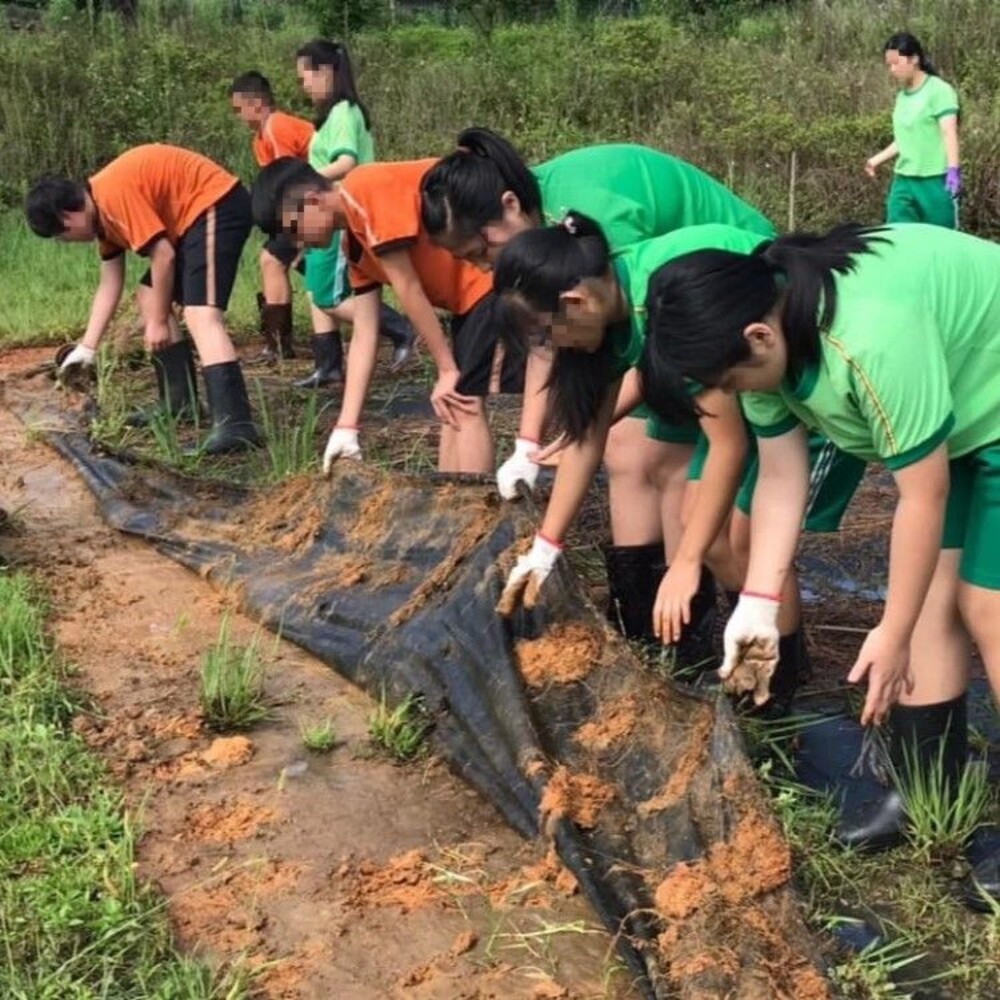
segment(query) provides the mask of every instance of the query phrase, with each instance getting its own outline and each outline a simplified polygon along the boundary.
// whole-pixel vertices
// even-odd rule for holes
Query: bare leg
[[[265,302],[270,305],[286,305],[292,301],[292,288],[288,268],[265,248],[261,251],[259,259],[263,293]]]
[[[492,474],[494,467],[494,449],[492,435],[486,415],[484,400],[479,400],[478,412],[471,414],[457,414],[458,428],[442,425],[439,449],[439,471],[447,472]]]

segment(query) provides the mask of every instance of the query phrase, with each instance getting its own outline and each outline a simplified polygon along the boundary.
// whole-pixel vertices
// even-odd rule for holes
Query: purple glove
[[[956,198],[960,195],[962,187],[961,168],[957,166],[947,168],[944,185],[947,191],[952,198]]]

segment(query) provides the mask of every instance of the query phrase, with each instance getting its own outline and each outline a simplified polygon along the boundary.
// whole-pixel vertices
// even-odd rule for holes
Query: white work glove
[[[503,499],[510,500],[517,498],[517,482],[524,481],[529,490],[533,489],[539,473],[539,466],[529,457],[537,452],[539,447],[537,442],[518,437],[516,441],[513,454],[498,468],[496,475],[498,490]]]
[[[95,350],[82,344],[77,344],[67,355],[61,364],[58,370],[59,376],[63,376],[71,369],[77,367],[93,367],[95,362],[96,354]]]
[[[779,635],[777,620],[780,604],[779,599],[762,595],[743,593],[726,625],[724,633],[724,660],[718,676],[724,681],[724,689],[733,694],[753,693],[754,702],[759,705],[764,704],[769,697],[770,679],[778,665]]]
[[[509,575],[497,606],[497,611],[502,615],[507,616],[513,613],[520,604],[529,609],[535,606],[541,588],[562,553],[562,546],[552,542],[537,533],[530,551],[519,558]]]
[[[340,458],[346,458],[360,460],[362,456],[358,438],[358,428],[336,426],[332,431],[328,439],[323,458],[323,476],[329,476],[331,472],[334,461]]]

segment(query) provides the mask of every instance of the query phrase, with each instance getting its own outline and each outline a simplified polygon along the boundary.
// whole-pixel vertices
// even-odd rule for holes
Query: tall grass
[[[490,32],[418,24],[351,37],[362,92],[374,115],[378,153],[382,158],[410,158],[447,152],[459,128],[476,121],[510,135],[529,159],[539,160],[580,144],[622,139],[650,143],[689,159],[719,176],[783,226],[820,227],[848,218],[880,220],[887,177],[870,183],[860,169],[865,158],[890,141],[893,92],[881,63],[881,45],[891,32],[905,28],[919,35],[962,96],[966,190],[962,211],[964,228],[992,236],[1000,227],[1000,4],[984,0],[801,0],[727,18],[674,22],[663,16],[504,26]],[[83,176],[129,146],[151,140],[181,143],[211,155],[248,180],[255,174],[246,132],[229,111],[226,88],[235,73],[256,66],[270,77],[284,106],[309,114],[294,77],[294,51],[316,28],[294,4],[245,7],[266,12],[231,24],[220,16],[220,3],[181,4],[184,14],[167,17],[164,1],[142,5],[147,12],[132,31],[107,18],[89,38],[90,22],[71,19],[30,33],[0,29],[0,62],[6,73],[0,96],[0,201],[17,204],[30,180],[45,169]],[[35,279],[18,286],[1,270],[0,336],[62,330],[73,323],[72,295],[48,305],[53,262],[68,264],[64,279],[83,282],[82,265],[21,235],[16,252],[0,246],[3,260]],[[253,255],[248,253],[233,315],[237,327],[252,322]]]

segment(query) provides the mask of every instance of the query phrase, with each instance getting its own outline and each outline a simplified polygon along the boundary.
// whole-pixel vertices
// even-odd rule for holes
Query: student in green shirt
[[[599,463],[610,427],[642,399],[641,391],[627,399],[621,384],[640,359],[646,335],[646,293],[650,276],[671,259],[701,248],[720,247],[748,255],[765,240],[759,235],[721,224],[690,227],[630,246],[614,255],[596,222],[572,212],[558,225],[524,232],[510,241],[500,254],[494,274],[494,289],[509,303],[527,337],[542,338],[555,348],[550,391],[556,424],[571,443],[562,452],[551,498],[531,553],[521,558],[509,577],[501,604],[508,611],[523,599],[532,601],[558,558],[563,538],[580,506]],[[665,643],[678,643],[691,619],[702,564],[706,563],[729,591],[739,591],[745,570],[726,544],[725,530],[747,457],[747,436],[737,400],[710,388],[697,396],[707,415],[673,424],[650,418],[662,427],[700,428],[706,440],[705,461],[697,483],[689,481],[684,502],[684,529],[668,572],[664,573],[651,619],[655,634]],[[770,680],[776,707],[786,708],[802,669],[804,656],[794,581],[790,581],[781,624],[782,672]],[[856,478],[850,482],[841,510],[856,486]]]
[[[896,158],[894,178],[887,199],[886,222],[924,222],[957,229],[957,201],[962,189],[958,129],[959,105],[955,89],[940,78],[918,40],[910,34],[900,33],[891,37],[884,46],[885,63],[891,75],[900,88],[893,112],[893,143],[866,161],[865,172],[874,179],[878,166]]]
[[[315,131],[309,145],[308,162],[322,176],[335,181],[341,180],[356,166],[373,162],[375,158],[369,113],[357,94],[349,53],[343,44],[315,38],[301,47],[296,54],[296,69],[302,88],[316,108]],[[328,247],[307,249],[305,256],[305,282],[310,301],[313,330],[312,347],[315,363],[313,374],[295,384],[300,388],[316,388],[343,381],[343,348],[338,323],[353,321],[353,302],[347,277],[347,263],[343,248],[343,234],[337,231]],[[411,355],[414,337],[412,327],[396,312],[382,305],[379,328],[394,343],[393,369],[401,368]]]
[[[422,218],[430,237],[459,258],[489,270],[503,246],[516,234],[562,218],[570,208],[597,220],[614,250],[694,224],[723,223],[769,238],[775,229],[764,216],[698,168],[661,152],[635,144],[603,145],[574,150],[530,169],[507,140],[484,128],[469,128],[459,135],[456,149],[426,175],[422,189]],[[641,407],[613,427],[603,456],[607,473],[612,543],[606,550],[611,618],[629,637],[651,639],[652,608],[664,567],[664,550],[671,556],[681,534],[680,514],[687,469],[697,437],[697,427],[649,423],[650,412]],[[518,480],[533,486],[539,467],[532,459],[542,436],[546,407],[547,360],[541,352],[533,351],[527,369],[521,437],[516,442],[514,454],[497,469],[498,488],[505,498],[515,497]],[[707,616],[715,606],[715,583],[705,573],[695,618]]]
[[[1000,358],[1000,245],[936,227],[912,224],[872,231],[846,225],[822,237],[797,235],[780,238],[749,257],[724,251],[698,251],[670,262],[651,279],[647,339],[641,366],[648,401],[666,417],[698,412],[685,391],[685,378],[742,395],[743,406],[758,439],[761,467],[753,502],[750,564],[743,595],[726,628],[726,673],[755,645],[776,656],[779,592],[792,563],[807,495],[805,428],[819,430],[842,449],[867,461],[880,461],[891,471],[900,490],[892,529],[887,600],[880,623],[868,634],[847,680],[869,682],[861,723],[891,719],[894,760],[903,777],[940,757],[953,795],[966,760],[966,689],[971,639],[980,650],[995,695],[1000,700],[1000,398],[996,383]],[[846,843],[875,850],[898,842],[907,823],[902,801],[895,790],[869,812],[843,819],[838,836]],[[1000,853],[974,871],[984,892],[1000,897]]]

